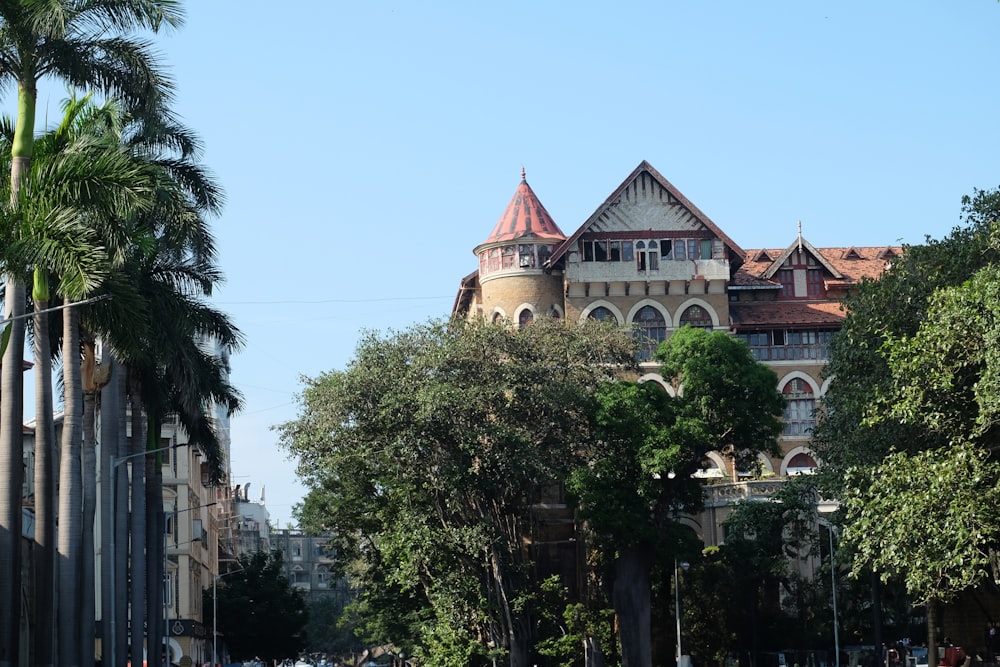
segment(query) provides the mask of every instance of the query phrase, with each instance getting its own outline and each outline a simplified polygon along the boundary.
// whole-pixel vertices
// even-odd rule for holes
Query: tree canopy
[[[296,657],[305,646],[304,630],[308,621],[307,606],[301,592],[292,587],[287,577],[283,574],[281,553],[258,551],[239,558],[237,565],[217,581],[215,588],[217,599],[214,606],[218,614],[217,626],[234,660],[251,660],[256,657],[269,661]],[[212,623],[211,612],[213,608],[212,589],[205,589],[202,609],[206,610],[206,622]]]
[[[538,590],[532,553],[523,548],[533,529],[532,509],[547,490],[558,485],[589,443],[593,390],[634,362],[635,341],[629,331],[594,321],[568,327],[564,322],[543,318],[522,329],[479,322],[433,322],[386,336],[365,334],[348,368],[307,380],[300,416],[280,427],[281,442],[300,459],[300,471],[311,488],[299,517],[305,527],[334,533],[342,567],[352,563],[365,591],[354,609],[361,617],[358,628],[372,642],[396,641],[408,655],[422,655],[430,665],[464,665],[506,654],[513,665],[527,664],[535,632],[528,601]]]

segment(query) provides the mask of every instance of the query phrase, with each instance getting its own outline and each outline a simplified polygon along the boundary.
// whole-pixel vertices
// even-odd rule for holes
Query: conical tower
[[[550,270],[549,260],[553,252],[566,238],[528,184],[522,167],[521,181],[507,207],[488,238],[473,250],[479,260],[478,282],[481,290],[481,313],[493,321],[508,319],[523,325],[540,316],[562,317],[564,313],[562,272]]]

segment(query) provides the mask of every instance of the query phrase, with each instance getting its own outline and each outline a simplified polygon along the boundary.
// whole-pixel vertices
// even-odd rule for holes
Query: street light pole
[[[679,563],[675,557],[674,562],[675,609],[676,629],[676,667],[682,667],[681,663],[683,654],[682,647],[682,627],[680,603],[680,596]],[[686,570],[688,565],[687,563],[681,563],[680,567]]]
[[[833,528],[832,524],[828,524],[828,530],[830,549],[831,582],[834,630],[835,652],[835,666],[840,667],[839,638],[837,600],[836,579],[834,551]]]

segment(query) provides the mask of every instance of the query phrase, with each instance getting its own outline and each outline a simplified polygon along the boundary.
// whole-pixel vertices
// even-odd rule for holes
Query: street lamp
[[[821,518],[818,521],[820,525],[825,526],[828,530],[830,553],[831,585],[832,599],[833,623],[835,650],[835,667],[840,667],[839,637],[838,618],[837,599],[836,578],[834,540],[833,536],[834,530],[834,526],[829,522]]]
[[[676,628],[676,663],[677,667],[682,667],[681,663],[683,654],[682,650],[681,627],[680,598],[680,590],[679,567],[686,571],[690,565],[687,562],[679,563],[675,557],[674,565],[675,608]]]
[[[240,568],[213,575],[213,638],[212,645],[213,667],[217,667],[219,663],[217,651],[217,583],[220,578],[233,574],[244,571],[245,568]]]
[[[180,444],[152,449],[117,457],[111,456],[108,471],[111,477],[111,501],[108,505],[110,514],[107,523],[107,529],[109,533],[110,554],[108,554],[111,572],[109,587],[111,599],[110,610],[109,654],[111,659],[108,664],[114,667],[118,664],[116,655],[117,643],[117,611],[116,588],[117,573],[116,552],[116,532],[115,527],[117,515],[117,503],[118,487],[116,470],[119,466],[128,461],[134,459],[184,446],[190,443],[180,443]]]

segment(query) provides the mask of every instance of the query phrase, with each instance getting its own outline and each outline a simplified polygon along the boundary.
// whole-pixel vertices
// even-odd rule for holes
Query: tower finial
[[[802,224],[800,219],[798,222],[798,249],[801,253],[803,244],[802,229]]]
[[[522,164],[522,169],[521,173],[522,181],[526,181],[526,174],[524,166]]]

